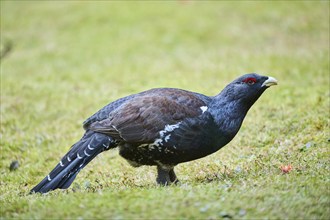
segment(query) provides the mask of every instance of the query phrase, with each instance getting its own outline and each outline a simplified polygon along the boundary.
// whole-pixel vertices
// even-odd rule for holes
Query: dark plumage
[[[120,155],[126,159],[132,166],[155,165],[158,171],[157,183],[165,185],[178,181],[173,169],[177,164],[201,158],[215,152],[232,140],[240,128],[246,114],[252,105],[269,86],[278,84],[274,78],[255,74],[246,74],[227,85],[220,94],[212,97],[179,89],[165,88],[153,89],[119,99],[107,105],[84,122],[85,134],[69,151],[61,160],[59,164],[35,187],[30,191],[44,193],[59,188],[68,188],[80,170],[90,162],[98,154],[109,149],[118,147]]]

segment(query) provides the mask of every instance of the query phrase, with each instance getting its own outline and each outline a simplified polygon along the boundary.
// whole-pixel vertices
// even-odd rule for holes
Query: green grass
[[[0,194],[1,219],[17,218],[22,219],[66,218],[71,219],[105,218],[118,219],[136,218],[147,219],[181,218],[198,219],[240,218],[247,219],[330,219],[329,137],[329,1],[257,2],[200,2],[184,1],[162,2],[38,2],[1,1],[1,51],[11,41],[12,48],[1,61],[1,170]],[[240,131],[233,141],[217,153],[202,159],[177,166],[176,171],[181,181],[181,185],[166,187],[155,186],[155,167],[132,168],[114,150],[101,155],[82,171],[71,188],[64,191],[57,190],[46,195],[28,195],[29,190],[49,172],[68,149],[83,133],[81,122],[109,102],[126,95],[155,87],[178,87],[215,96],[229,81],[246,72],[256,72],[273,76],[279,80],[279,85],[266,91],[249,112]],[[278,167],[290,164],[294,169],[284,175]],[[16,159],[20,165],[16,171],[10,171],[9,165]]]

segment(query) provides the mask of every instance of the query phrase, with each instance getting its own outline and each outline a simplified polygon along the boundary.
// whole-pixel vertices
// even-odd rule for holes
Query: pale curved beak
[[[265,83],[262,84],[262,87],[266,86],[264,87],[269,87],[275,85],[279,84],[278,83],[278,81],[274,78],[269,76],[267,80],[263,82]]]

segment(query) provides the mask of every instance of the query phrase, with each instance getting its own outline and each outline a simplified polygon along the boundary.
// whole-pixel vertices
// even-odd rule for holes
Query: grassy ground
[[[125,219],[129,218],[158,219],[170,218],[181,219],[255,218],[270,219],[330,219],[329,156],[329,1],[289,2],[196,2],[184,1],[162,2],[23,2],[1,1],[1,51],[10,51],[1,58],[1,120],[0,203],[2,219],[13,218],[28,219],[62,218],[73,219],[102,218]],[[114,150],[101,155],[80,173],[72,187],[65,191],[55,191],[45,195],[27,195],[30,189],[49,172],[68,149],[83,133],[81,122],[107,103],[120,97],[154,87],[178,87],[215,96],[231,80],[246,72],[258,72],[276,77],[281,85],[269,89],[251,109],[237,137],[227,146],[211,156],[192,162],[179,165],[176,169],[181,185],[166,187],[155,186],[155,171],[154,167],[131,168]],[[291,172],[284,174],[279,168],[283,165],[292,165]],[[16,159],[19,163],[18,169],[10,171],[9,165]]]

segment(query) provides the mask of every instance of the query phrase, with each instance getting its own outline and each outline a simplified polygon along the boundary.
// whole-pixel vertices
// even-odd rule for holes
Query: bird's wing
[[[119,99],[110,103],[102,108],[98,111],[83,122],[83,126],[85,130],[88,130],[91,124],[95,122],[104,120],[108,118],[110,113],[116,109],[124,103],[128,101],[138,95],[140,94],[135,94],[133,95],[127,96]]]
[[[90,125],[89,129],[112,136],[112,137],[132,143],[148,143],[152,142],[159,136],[161,131],[165,129],[165,126],[176,124],[187,118],[192,118],[202,114],[205,109],[200,107],[202,107],[206,105],[204,101],[192,93],[181,90],[165,90],[161,91],[153,91],[133,98],[123,104],[112,112],[107,119],[95,122]]]

